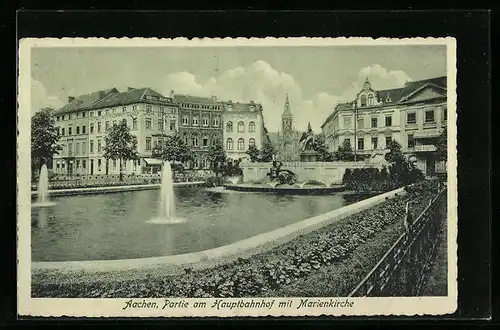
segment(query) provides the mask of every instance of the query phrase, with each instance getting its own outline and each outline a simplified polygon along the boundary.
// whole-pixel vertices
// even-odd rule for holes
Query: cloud
[[[41,82],[35,79],[31,79],[31,115],[35,114],[38,111],[45,107],[49,107],[55,109],[61,108],[65,104],[57,97],[48,95],[47,91]]]
[[[278,71],[265,61],[259,60],[244,67],[240,66],[226,70],[216,77],[210,77],[203,82],[190,72],[179,72],[167,75],[160,91],[167,96],[172,89],[177,93],[205,96],[216,95],[219,99],[246,102],[252,100],[263,105],[265,122],[269,132],[278,131],[281,126],[281,117],[285,100],[285,95],[288,93],[296,129],[304,130],[307,126],[310,121],[314,131],[320,132],[320,126],[326,118],[333,110],[337,103],[352,100],[362,87],[367,76],[375,89],[387,89],[401,86],[410,78],[402,71],[390,71],[377,64],[361,68],[358,73],[356,81],[352,82],[346,89],[337,95],[331,95],[325,92],[319,92],[308,98],[304,98],[301,87],[290,74]]]

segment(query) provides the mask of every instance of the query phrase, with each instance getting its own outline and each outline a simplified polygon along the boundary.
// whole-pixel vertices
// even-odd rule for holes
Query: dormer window
[[[364,95],[361,95],[360,99],[360,103],[361,107],[365,107],[367,104],[367,99],[366,95],[362,94]]]
[[[372,106],[375,105],[374,98],[373,94],[369,94],[368,97],[368,106]]]

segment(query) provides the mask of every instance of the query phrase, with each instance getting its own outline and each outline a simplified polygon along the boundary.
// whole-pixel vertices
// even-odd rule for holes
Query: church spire
[[[291,117],[292,115],[289,102],[288,93],[286,93],[286,98],[285,102],[284,109],[282,116],[283,117]]]

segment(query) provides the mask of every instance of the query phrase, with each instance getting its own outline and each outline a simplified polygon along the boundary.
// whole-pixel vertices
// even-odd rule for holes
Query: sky
[[[32,97],[32,113],[44,107],[60,108],[67,102],[68,96],[76,96],[114,87],[121,91],[131,88],[149,87],[167,96],[172,89],[177,93],[205,96],[216,95],[219,99],[246,102],[252,100],[263,105],[263,112],[266,126],[271,133],[280,130],[285,95],[288,93],[295,126],[299,130],[305,130],[309,121],[314,131],[319,132],[320,126],[338,103],[352,100],[367,77],[375,90],[401,87],[406,82],[446,75],[446,46],[402,46],[251,47],[159,47],[111,48],[95,47],[61,48],[34,48],[31,55]]]

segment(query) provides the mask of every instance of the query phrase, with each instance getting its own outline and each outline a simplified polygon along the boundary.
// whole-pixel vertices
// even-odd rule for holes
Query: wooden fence
[[[349,297],[366,297],[373,296],[377,297],[400,296],[418,296],[426,279],[430,264],[435,254],[442,221],[446,221],[447,215],[447,189],[443,188],[434,199],[430,200],[429,204],[413,223],[407,233],[402,234],[368,274],[349,295]]]

